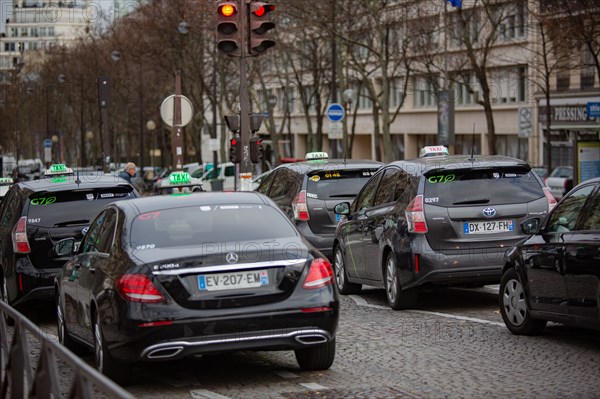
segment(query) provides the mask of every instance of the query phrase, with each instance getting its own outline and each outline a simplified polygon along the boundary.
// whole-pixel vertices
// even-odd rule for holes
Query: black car
[[[526,236],[518,228],[520,222],[532,216],[545,216],[556,202],[527,163],[517,159],[500,156],[457,156],[441,156],[394,162],[383,168],[369,180],[351,204],[345,202],[336,206],[336,212],[348,218],[338,225],[333,246],[336,281],[341,294],[358,293],[363,284],[386,288],[388,304],[396,310],[416,306],[418,289],[422,286],[479,286],[499,283],[506,249]]]
[[[55,290],[59,341],[69,348],[76,348],[78,343],[93,349],[98,370],[119,383],[129,383],[133,363],[165,361],[206,354],[246,350],[294,350],[300,367],[306,370],[328,369],[333,362],[335,354],[335,336],[338,324],[339,304],[330,262],[304,240],[293,225],[270,199],[255,192],[216,192],[173,196],[157,196],[110,204],[96,218],[75,255],[55,278]],[[68,239],[57,244],[56,251],[70,257],[75,240]]]
[[[0,206],[0,233],[1,297],[3,301],[17,308],[33,300],[45,300],[53,298],[53,282],[55,274],[69,258],[53,252],[53,247],[56,242],[68,237],[72,237],[79,242],[95,217],[108,203],[138,197],[138,194],[131,185],[113,176],[94,176],[88,179],[84,176],[54,176],[31,181],[16,183],[11,186]]]
[[[600,330],[600,177],[582,183],[569,192],[541,224],[538,217],[524,221],[523,228],[533,235],[507,251],[500,289],[499,304],[503,320],[511,333],[529,335],[541,332],[549,321]]]
[[[276,168],[267,175],[256,190],[270,197],[297,226],[302,235],[321,252],[330,259],[332,255],[332,244],[335,237],[335,229],[339,221],[339,216],[334,213],[334,206],[341,202],[352,200],[367,181],[383,164],[377,161],[363,160],[355,160],[327,159],[327,153],[309,153],[305,162],[283,164]]]

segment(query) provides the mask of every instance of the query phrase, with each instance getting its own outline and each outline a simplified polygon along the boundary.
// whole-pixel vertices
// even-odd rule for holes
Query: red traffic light
[[[230,141],[231,145],[235,146],[236,144],[237,146],[237,140],[235,139],[231,139]]]
[[[225,17],[230,17],[234,15],[237,11],[235,5],[231,3],[224,3],[218,7],[218,10],[219,14]]]
[[[268,5],[260,5],[257,9],[253,10],[253,12],[256,16],[261,17],[268,13],[269,12],[274,11],[275,7],[274,5],[270,5],[266,4]]]

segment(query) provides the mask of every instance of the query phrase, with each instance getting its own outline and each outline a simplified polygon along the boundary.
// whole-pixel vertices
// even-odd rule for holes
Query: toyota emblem
[[[485,217],[494,217],[496,214],[497,213],[495,208],[490,207],[482,209],[482,212]]]
[[[226,255],[226,261],[231,264],[237,263],[239,258],[237,254],[232,252],[231,252]]]

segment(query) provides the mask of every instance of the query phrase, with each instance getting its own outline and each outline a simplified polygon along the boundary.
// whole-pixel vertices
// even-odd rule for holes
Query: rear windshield
[[[160,248],[193,245],[204,243],[211,243],[267,240],[297,236],[296,230],[285,216],[270,206],[250,204],[252,205],[214,205],[185,207],[155,211],[138,215],[133,222],[130,236],[132,248]]]
[[[531,171],[498,169],[491,170],[479,170],[439,171],[426,174],[425,181],[424,199],[426,203],[443,206],[477,205],[492,204],[507,204],[529,202],[540,198],[545,195],[540,184]]]
[[[121,200],[134,198],[133,188],[129,186],[95,189],[85,189],[65,191],[36,193],[29,197],[29,208],[27,216],[29,220],[35,220],[34,224],[45,227],[61,227],[73,225],[82,225],[89,224],[106,205],[112,202]]]
[[[310,198],[322,199],[323,200],[348,197],[351,198],[356,196],[360,190],[369,179],[373,175],[377,172],[378,168],[371,168],[367,169],[352,170],[320,171],[308,175],[307,190],[307,196]]]

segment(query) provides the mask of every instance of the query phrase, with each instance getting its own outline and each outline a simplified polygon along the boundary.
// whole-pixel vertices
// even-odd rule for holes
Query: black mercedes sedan
[[[339,309],[338,295],[333,280],[333,270],[327,259],[302,238],[295,226],[268,197],[255,192],[216,192],[199,195],[159,196],[112,203],[98,215],[72,258],[56,277],[55,284],[58,335],[61,343],[72,349],[82,345],[93,350],[97,369],[120,384],[130,382],[132,365],[137,362],[162,361],[242,350],[294,350],[300,368],[304,370],[328,369],[334,361]],[[56,244],[55,251],[66,254],[74,252],[75,240],[66,239]]]
[[[503,320],[510,331],[515,334],[530,335],[539,333],[545,328],[547,320],[575,326],[600,330],[600,177],[582,183],[569,192],[542,222],[537,217],[522,222],[522,227],[533,235],[507,250],[500,288],[499,304]]]

